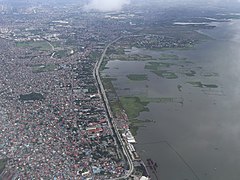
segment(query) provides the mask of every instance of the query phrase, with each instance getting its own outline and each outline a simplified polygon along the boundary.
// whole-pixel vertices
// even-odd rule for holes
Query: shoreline
[[[116,39],[108,44],[105,48],[102,54],[100,59],[96,62],[96,64],[94,68],[94,76],[97,83],[99,93],[100,93],[102,99],[108,116],[108,120],[110,127],[112,130],[113,135],[116,136],[115,142],[122,148],[122,151],[128,163],[129,169],[126,175],[122,177],[118,178],[114,178],[115,180],[120,179],[124,179],[128,178],[132,175],[134,168],[133,162],[131,158],[130,152],[129,150],[124,143],[123,139],[122,139],[118,130],[114,122],[114,118],[112,114],[111,108],[110,108],[107,96],[101,79],[99,70],[104,58],[107,51],[109,47],[123,37],[120,37]]]

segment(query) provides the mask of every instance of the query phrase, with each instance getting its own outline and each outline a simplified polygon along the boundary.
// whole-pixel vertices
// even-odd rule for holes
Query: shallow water
[[[178,75],[178,79],[168,79],[160,77],[144,67],[147,62],[137,61],[128,62],[124,61],[111,61],[106,65],[110,68],[103,72],[113,77],[117,77],[117,80],[113,82],[118,94],[122,96],[131,95],[154,97],[172,97],[178,100],[172,103],[150,103],[148,106],[150,112],[142,112],[139,117],[140,120],[150,119],[155,122],[147,123],[145,128],[140,128],[136,138],[138,142],[136,146],[138,152],[145,162],[147,158],[152,158],[158,165],[156,175],[152,174],[152,179],[175,180],[193,180],[197,179],[206,180],[240,180],[240,174],[240,77],[240,20],[235,20],[231,22],[219,23],[215,29],[201,31],[216,40],[209,40],[200,44],[191,50],[167,51],[159,52],[139,49],[134,51],[139,53],[160,57],[161,53],[168,54],[175,54],[182,58],[187,58],[187,60],[168,60],[160,62],[170,62],[175,64],[165,69],[174,72]],[[131,81],[125,76],[128,74],[148,74],[148,81]],[[195,82],[199,81],[205,84],[213,84],[218,86],[217,88],[195,87],[187,82]],[[192,70],[196,72],[196,76],[186,76],[185,71]],[[181,85],[181,91],[177,88]]]

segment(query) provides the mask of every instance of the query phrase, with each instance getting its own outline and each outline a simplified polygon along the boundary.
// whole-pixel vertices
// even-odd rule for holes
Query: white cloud
[[[86,6],[85,4],[85,9],[88,10],[96,10],[104,12],[112,11],[116,11],[121,10],[123,6],[129,4],[130,2],[130,0],[91,0]]]

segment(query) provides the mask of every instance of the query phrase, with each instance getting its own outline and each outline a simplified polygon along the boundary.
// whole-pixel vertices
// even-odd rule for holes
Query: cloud
[[[117,11],[121,10],[124,5],[130,4],[130,0],[92,0],[86,5],[85,6],[85,10],[89,11],[90,10],[95,10],[103,12],[116,11]]]

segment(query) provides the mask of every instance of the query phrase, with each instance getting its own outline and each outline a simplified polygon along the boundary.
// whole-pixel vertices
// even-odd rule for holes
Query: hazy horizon
[[[195,0],[113,0],[61,0],[0,0],[0,3],[5,3],[18,6],[19,4],[24,5],[31,4],[29,5],[36,4],[59,4],[59,5],[64,4],[68,4],[75,3],[83,5],[84,9],[88,11],[94,10],[95,11],[105,12],[112,11],[118,11],[122,9],[124,7],[131,5],[143,5],[141,6],[148,5],[156,5],[164,7],[181,7],[183,6],[188,7],[186,6],[199,7],[205,6],[214,7],[230,7],[239,8],[240,6],[240,0],[199,0],[201,1]]]

